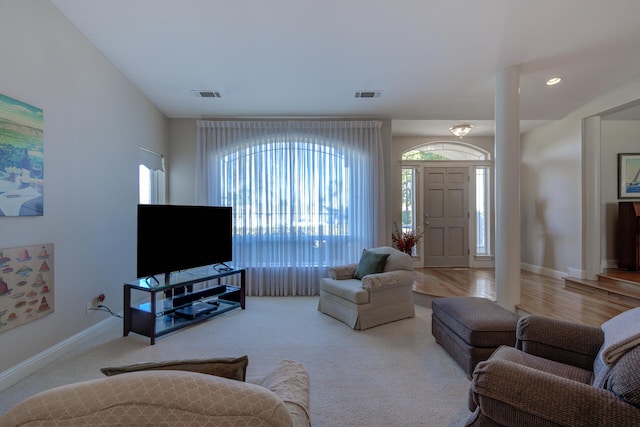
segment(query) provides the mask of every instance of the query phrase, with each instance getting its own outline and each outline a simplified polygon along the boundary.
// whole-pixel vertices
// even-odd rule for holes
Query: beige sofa
[[[413,264],[412,258],[407,254],[390,247],[377,247],[368,251],[380,254],[389,254],[382,272],[365,276],[360,280],[353,277],[359,264],[351,264],[333,267],[329,268],[329,278],[322,278],[318,310],[345,323],[354,329],[363,330],[386,323],[415,316],[415,310],[412,287],[414,279]]]
[[[266,426],[309,427],[309,377],[304,367],[298,362],[285,360],[271,373],[256,383],[245,382],[194,372],[167,370],[140,371],[62,386],[34,395],[10,409],[0,420],[0,427],[29,426],[154,426],[202,427],[213,426]]]

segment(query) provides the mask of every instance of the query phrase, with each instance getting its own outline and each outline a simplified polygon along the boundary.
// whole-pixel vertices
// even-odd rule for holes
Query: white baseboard
[[[521,263],[521,269],[534,273],[542,275],[559,279],[562,279],[568,276],[568,274],[564,272],[530,264],[525,263]],[[571,271],[571,267],[569,270],[569,275],[572,275]]]
[[[474,268],[495,268],[495,260],[492,258],[480,258],[476,259],[472,259],[471,262],[471,267]]]
[[[110,326],[111,322],[122,320],[110,316],[110,317],[62,341],[10,368],[0,373],[0,392],[6,389],[58,359],[89,340],[93,340],[96,335]]]
[[[618,268],[618,259],[606,259],[608,260],[603,260],[601,264],[602,264],[602,269],[613,269]]]
[[[569,267],[568,269],[569,273],[569,276],[572,277],[580,279],[586,279],[586,277],[587,275],[585,270],[582,270]]]

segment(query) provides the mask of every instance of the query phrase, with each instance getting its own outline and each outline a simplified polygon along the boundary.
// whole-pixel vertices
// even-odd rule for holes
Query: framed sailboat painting
[[[640,153],[620,153],[618,156],[618,199],[640,199]]]

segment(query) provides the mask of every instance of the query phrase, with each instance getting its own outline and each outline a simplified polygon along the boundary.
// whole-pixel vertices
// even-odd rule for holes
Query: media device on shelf
[[[165,274],[165,283],[169,282],[170,273],[181,270],[210,265],[222,264],[225,269],[229,269],[224,263],[232,260],[232,207],[171,205],[151,205],[139,204],[138,208],[137,229],[137,276],[141,278],[152,277],[159,274]]]

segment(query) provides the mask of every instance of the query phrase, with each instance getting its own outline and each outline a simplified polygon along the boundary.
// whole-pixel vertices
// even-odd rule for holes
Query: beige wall
[[[553,271],[568,272],[570,268],[581,268],[582,222],[582,160],[581,121],[576,118],[560,121],[533,131],[521,137],[521,244],[522,248],[521,255],[523,263]]]
[[[617,162],[618,153],[640,153],[640,121],[613,121],[604,119],[601,123],[601,137],[602,141],[601,158],[601,193],[603,228],[602,251],[603,259],[607,266],[613,268],[617,267],[617,256],[615,249],[618,206],[617,175],[618,171]]]
[[[136,276],[136,206],[138,199],[138,146],[144,146],[167,155],[167,121],[163,114],[109,63],[58,11],[50,2],[37,0],[0,1],[0,55],[2,62],[0,73],[0,93],[44,109],[44,156],[45,182],[44,217],[0,217],[0,248],[5,248],[53,242],[55,246],[55,311],[48,316],[0,333],[0,375],[12,367],[61,343],[109,316],[98,311],[85,317],[85,305],[100,293],[106,293],[106,304],[116,312],[122,310],[122,283]]]
[[[196,154],[196,138],[197,128],[195,119],[169,119],[169,158],[170,164],[169,168],[170,172],[168,190],[168,199],[171,204],[186,205],[191,205],[195,203],[195,176]]]
[[[604,120],[600,136],[596,134],[595,139],[601,139],[600,150],[600,171],[583,169],[583,120],[591,116],[596,116],[640,99],[640,77],[616,88],[604,95],[591,101],[563,119],[534,130],[522,136],[521,203],[522,235],[522,262],[545,272],[579,275],[585,271],[585,265],[588,261],[586,254],[585,243],[587,234],[598,235],[601,239],[601,260],[595,261],[603,265],[611,254],[611,187],[617,185],[611,180],[611,150],[618,150],[608,145],[614,139],[610,125]],[[598,224],[590,227],[585,217],[590,214],[585,208],[585,195],[598,195],[603,217]],[[599,189],[591,188],[584,177],[595,172],[600,176]]]

